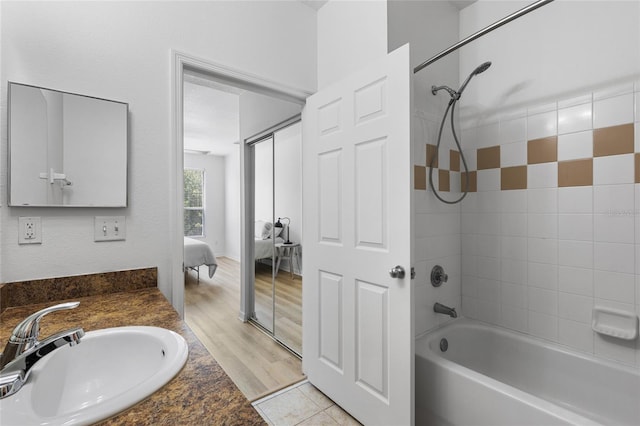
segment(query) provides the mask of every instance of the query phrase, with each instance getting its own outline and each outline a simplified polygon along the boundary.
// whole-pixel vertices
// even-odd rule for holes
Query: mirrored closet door
[[[298,118],[287,122],[253,142],[254,184],[254,279],[254,310],[252,319],[276,339],[298,355],[302,353],[302,250],[301,241],[302,237],[301,162],[301,124]]]

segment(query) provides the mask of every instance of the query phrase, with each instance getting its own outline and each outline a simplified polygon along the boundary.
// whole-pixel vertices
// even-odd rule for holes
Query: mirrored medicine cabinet
[[[53,207],[127,207],[128,104],[120,102],[75,94],[10,82],[8,100],[8,176],[8,206]]]

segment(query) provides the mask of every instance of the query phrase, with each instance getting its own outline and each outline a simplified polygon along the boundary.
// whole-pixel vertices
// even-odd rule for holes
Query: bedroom
[[[230,374],[244,393],[256,397],[268,389],[288,384],[302,377],[299,357],[290,353],[301,354],[301,242],[301,178],[300,161],[301,135],[299,118],[286,122],[281,128],[276,125],[301,112],[299,105],[221,83],[204,74],[187,72],[184,79],[184,123],[185,238],[185,280],[185,319],[212,352],[221,352],[220,347],[226,348],[228,363],[224,365],[225,353],[215,355],[228,371],[237,371],[237,376]],[[254,158],[253,177],[253,207],[247,205],[247,210],[251,210],[255,227],[254,265],[249,268],[247,291],[252,293],[255,305],[248,309],[251,323],[238,322],[241,293],[241,217],[239,139],[249,144]],[[249,367],[246,344],[268,349],[269,356],[277,360],[274,365],[282,370],[276,380],[255,362]],[[234,346],[231,342],[248,337],[252,342]],[[190,253],[199,243],[206,251]],[[272,338],[289,348],[283,350]],[[245,189],[251,186],[248,178]]]

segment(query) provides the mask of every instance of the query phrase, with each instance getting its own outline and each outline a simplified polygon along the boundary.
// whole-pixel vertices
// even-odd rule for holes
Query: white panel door
[[[303,369],[312,383],[365,425],[409,425],[413,423],[413,378],[414,336],[411,273],[411,253],[412,169],[410,136],[411,76],[408,44],[354,74],[308,98],[303,114],[303,216],[304,220],[303,351]],[[405,278],[392,278],[388,271],[398,265],[406,270]]]

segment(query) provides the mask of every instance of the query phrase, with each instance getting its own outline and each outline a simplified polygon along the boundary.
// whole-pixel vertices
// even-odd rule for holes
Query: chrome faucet
[[[448,315],[453,318],[457,318],[457,313],[455,309],[456,308],[451,308],[439,303],[435,303],[433,307],[434,312],[443,314]]]
[[[0,400],[17,392],[28,379],[32,367],[41,359],[55,350],[68,344],[72,346],[80,342],[84,334],[83,328],[75,328],[57,333],[41,341],[39,340],[40,324],[41,319],[49,313],[76,308],[80,302],[70,302],[49,307],[32,314],[16,326],[0,357]]]

